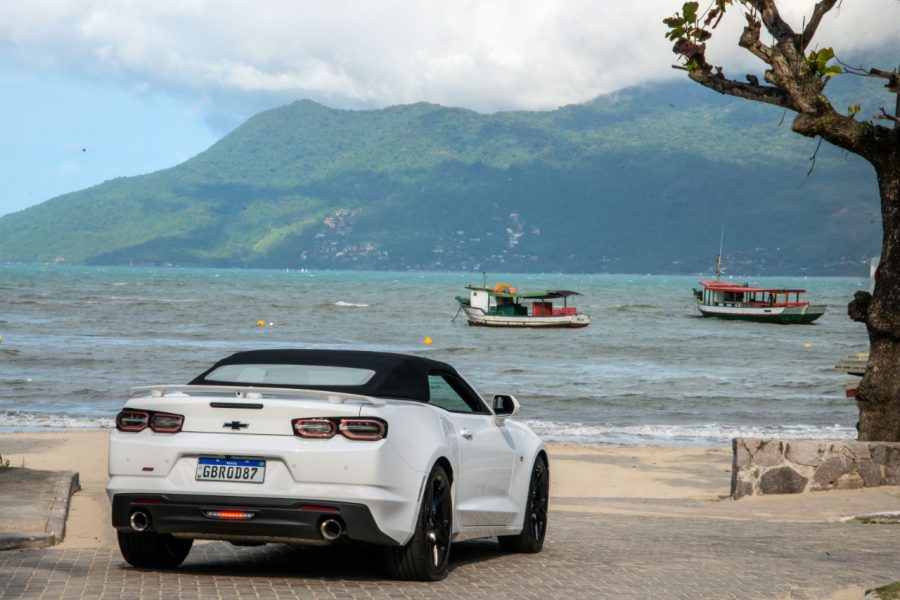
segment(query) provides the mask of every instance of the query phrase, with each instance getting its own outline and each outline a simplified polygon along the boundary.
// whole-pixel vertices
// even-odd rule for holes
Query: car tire
[[[405,546],[388,548],[385,557],[386,566],[392,577],[403,580],[436,581],[446,577],[450,550],[452,531],[452,501],[450,480],[442,466],[435,466],[426,483],[414,533],[409,542]]]
[[[546,460],[542,455],[534,461],[525,508],[523,526],[522,530],[518,535],[504,536],[498,536],[499,544],[505,551],[523,553],[536,553],[541,551],[547,528],[549,489],[549,470]]]
[[[168,534],[146,533],[129,533],[117,532],[120,550],[125,560],[134,567],[158,569],[173,569],[179,566],[186,558],[194,540],[178,538]]]

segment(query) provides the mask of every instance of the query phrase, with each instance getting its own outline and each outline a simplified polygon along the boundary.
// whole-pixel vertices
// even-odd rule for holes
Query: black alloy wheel
[[[412,538],[405,546],[387,549],[385,556],[387,568],[393,577],[405,580],[436,581],[446,577],[450,551],[452,531],[452,504],[450,480],[441,466],[435,466],[426,484],[415,531]]]
[[[541,551],[546,533],[548,520],[549,486],[549,471],[546,460],[543,456],[539,456],[535,461],[532,471],[525,508],[525,516],[522,530],[519,535],[505,536],[499,536],[498,541],[503,549],[510,552],[536,553]]]

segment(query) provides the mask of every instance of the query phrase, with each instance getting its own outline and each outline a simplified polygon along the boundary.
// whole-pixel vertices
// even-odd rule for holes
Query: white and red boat
[[[551,290],[521,291],[509,284],[499,283],[492,287],[470,285],[466,286],[469,291],[469,297],[456,296],[461,309],[465,314],[469,325],[474,326],[521,328],[582,328],[590,325],[590,315],[578,312],[577,307],[568,305],[569,298],[581,294],[568,290]],[[562,300],[561,305],[553,303]]]
[[[785,324],[812,323],[826,312],[826,305],[813,305],[799,297],[806,290],[796,289],[754,287],[745,284],[741,285],[716,279],[699,281],[703,288],[693,290],[698,311],[705,317]]]

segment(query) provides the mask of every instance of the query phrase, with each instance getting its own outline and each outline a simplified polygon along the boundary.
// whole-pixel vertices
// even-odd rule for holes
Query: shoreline
[[[646,433],[627,433],[628,426],[617,429],[611,428],[607,440],[599,439],[599,434],[585,435],[583,440],[575,435],[569,436],[543,432],[544,422],[528,419],[522,419],[546,444],[555,446],[624,447],[699,448],[720,448],[729,447],[735,437],[760,438],[769,438],[800,441],[804,440],[817,441],[854,441],[856,431],[848,428],[838,429],[836,425],[831,428],[821,427],[813,431],[812,426],[800,425],[786,426],[782,429],[770,431],[761,426],[748,426],[744,428],[733,426],[722,429],[730,435],[721,437],[680,435],[668,437],[653,437]],[[0,425],[0,436],[12,434],[49,434],[69,432],[108,432],[116,428],[112,417],[89,417],[84,419],[92,422],[82,425],[68,424],[64,426],[18,425]],[[647,425],[641,428],[668,430],[682,427],[688,430],[701,431],[703,426]],[[66,422],[79,418],[68,415],[61,418]],[[93,422],[107,420],[108,426],[99,425]],[[830,435],[810,435],[814,431]],[[577,424],[572,427],[596,427]],[[0,446],[0,455],[5,451]],[[50,420],[51,414],[45,417]]]

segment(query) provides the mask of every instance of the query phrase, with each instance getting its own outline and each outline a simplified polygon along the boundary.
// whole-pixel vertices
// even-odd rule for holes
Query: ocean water
[[[578,330],[507,330],[468,327],[454,300],[468,283],[481,283],[481,273],[381,272],[311,272],[264,270],[0,265],[0,431],[70,428],[110,427],[131,386],[186,382],[215,361],[235,351],[262,348],[344,348],[416,353],[454,364],[483,394],[513,393],[523,405],[520,416],[547,440],[581,443],[720,445],[739,435],[793,438],[854,438],[857,408],[843,393],[848,376],[832,367],[849,353],[868,349],[865,328],[846,317],[846,305],[855,290],[869,287],[866,278],[754,278],[751,283],[806,288],[811,301],[828,305],[828,312],[813,325],[782,326],[699,318],[690,294],[697,277],[633,275],[490,274],[490,283],[507,282],[521,289],[559,288],[582,291],[577,306],[592,316],[592,326]]]

